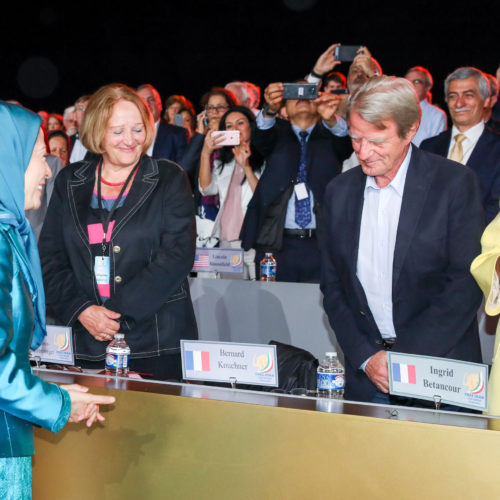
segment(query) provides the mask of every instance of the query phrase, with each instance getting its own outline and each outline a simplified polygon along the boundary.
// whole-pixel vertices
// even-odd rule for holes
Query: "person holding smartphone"
[[[211,131],[206,135],[200,159],[199,186],[201,195],[218,195],[220,206],[211,236],[220,238],[219,246],[223,248],[241,248],[241,241],[239,235],[248,204],[253,195],[264,166],[263,157],[257,152],[252,150],[250,145],[251,131],[251,126],[254,121],[253,113],[247,108],[242,106],[235,106],[220,119],[219,131],[239,131],[239,138],[234,145],[225,145],[225,136],[222,132]],[[250,249],[244,253],[244,279],[255,279],[255,249]],[[211,171],[210,159],[214,151],[219,151],[218,157],[214,162],[214,167]]]
[[[197,247],[210,247],[217,244],[217,240],[211,236],[219,207],[219,195],[209,195],[203,196],[198,189],[198,174],[200,166],[201,153],[206,135],[209,130],[219,130],[219,124],[222,116],[237,104],[233,94],[229,91],[220,87],[214,87],[202,96],[201,103],[204,107],[203,111],[197,115],[197,131],[192,137],[185,154],[180,163],[188,175],[192,184],[196,214],[197,238]],[[212,171],[220,151],[214,150],[211,155],[210,162]],[[200,273],[205,277],[209,277],[209,273]]]

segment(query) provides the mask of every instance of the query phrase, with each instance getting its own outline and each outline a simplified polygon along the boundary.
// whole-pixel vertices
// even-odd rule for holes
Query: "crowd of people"
[[[497,78],[474,67],[456,68],[443,83],[449,116],[432,103],[433,79],[428,69],[413,65],[402,77],[384,76],[382,67],[365,46],[359,49],[345,76],[336,70],[335,43],[319,56],[309,74],[294,83],[318,85],[320,92],[313,98],[284,98],[284,82],[272,82],[264,89],[262,105],[259,87],[239,80],[209,90],[202,96],[200,113],[183,94],[163,98],[150,82],[133,89],[121,83],[105,85],[92,94],[81,96],[60,114],[40,111],[37,116],[13,102],[0,105],[4,133],[0,141],[2,151],[0,201],[2,307],[0,345],[2,408],[26,444],[8,454],[12,458],[31,454],[32,441],[20,422],[25,420],[57,431],[68,420],[101,421],[98,404],[113,402],[86,394],[82,388],[59,388],[36,379],[29,387],[18,384],[27,402],[44,395],[27,409],[2,397],[19,373],[28,377],[27,344],[36,347],[44,336],[46,310],[51,321],[73,327],[73,346],[77,363],[86,368],[102,368],[106,346],[117,331],[125,333],[132,352],[130,368],[154,379],[181,379],[180,339],[197,339],[197,328],[187,278],[193,266],[196,246],[244,249],[244,279],[259,279],[259,262],[267,251],[277,258],[277,281],[320,283],[326,313],[346,358],[346,398],[381,403],[422,404],[388,395],[387,350],[481,362],[476,316],[484,290],[488,311],[498,311],[498,219],[500,191],[500,115]],[[486,223],[489,227],[486,257],[481,255],[480,239]],[[469,270],[474,260],[480,289]],[[48,414],[43,407],[45,401],[52,406]],[[13,465],[0,460],[0,469]]]
[[[156,88],[148,82],[135,89],[150,109],[155,125],[154,139],[146,152],[151,157],[171,160],[182,167],[190,180],[195,208],[197,247],[244,248],[244,279],[259,279],[259,261],[266,252],[272,251],[277,261],[277,279],[281,281],[320,282],[320,256],[317,234],[319,212],[326,184],[337,175],[359,165],[359,159],[352,149],[348,126],[345,120],[349,97],[370,79],[383,74],[382,66],[365,47],[360,48],[345,75],[335,69],[342,62],[335,59],[335,48],[340,44],[333,44],[317,59],[312,70],[302,81],[319,84],[320,96],[314,100],[282,100],[281,83],[272,83],[265,90],[262,104],[260,88],[249,82],[235,81],[210,89],[201,97],[199,113],[188,98],[180,94],[162,98]],[[497,77],[474,68],[460,68],[450,74],[443,87],[451,121],[448,127],[447,113],[432,103],[433,78],[429,70],[421,66],[413,66],[403,75],[414,87],[421,109],[420,123],[412,143],[421,148],[470,166],[478,176],[487,223],[497,214],[500,186],[496,168],[498,164],[498,134],[500,130]],[[38,111],[48,138],[49,160],[54,176],[65,166],[95,156],[80,141],[80,129],[91,95],[83,95],[59,114]],[[232,121],[226,124],[227,115],[235,107],[249,127],[241,132],[242,142],[237,146],[218,146],[215,131],[232,129]],[[48,182],[46,197],[38,214],[29,214],[38,236],[54,180]],[[306,197],[299,200],[301,186],[306,186]],[[243,150],[249,154],[247,160],[240,155]],[[300,135],[301,130],[309,133],[303,139]],[[472,88],[463,89],[470,81]]]

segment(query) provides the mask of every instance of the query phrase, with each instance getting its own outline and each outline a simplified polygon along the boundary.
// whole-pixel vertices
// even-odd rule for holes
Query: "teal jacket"
[[[68,393],[54,384],[48,383],[33,375],[29,362],[29,350],[34,324],[34,312],[28,287],[20,271],[19,263],[15,255],[14,248],[22,245],[11,226],[0,223],[0,457],[12,457],[27,456],[34,453],[32,424],[57,432],[65,425],[69,417],[71,404]]]

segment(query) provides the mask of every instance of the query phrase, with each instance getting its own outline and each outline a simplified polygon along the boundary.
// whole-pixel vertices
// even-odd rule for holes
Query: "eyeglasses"
[[[86,106],[84,105],[79,105],[75,108],[78,109],[78,110],[83,112],[86,111]]]
[[[217,106],[205,106],[206,113],[207,112],[215,112],[219,113],[228,109],[230,107],[227,105],[219,105]]]

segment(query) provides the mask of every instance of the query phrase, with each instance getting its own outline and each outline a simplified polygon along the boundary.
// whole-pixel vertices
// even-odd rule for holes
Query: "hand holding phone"
[[[215,131],[211,132],[211,137],[214,141],[217,146],[236,146],[240,144],[240,130],[228,130],[226,131]]]
[[[345,62],[349,62],[353,61],[356,56],[363,47],[363,46],[341,45],[335,47],[335,60]]]
[[[264,98],[266,102],[268,110],[274,113],[278,112],[281,106],[283,98],[283,83],[277,82],[268,85],[264,92]]]
[[[177,113],[177,114],[174,115],[174,125],[181,127],[183,126],[183,119],[182,114]]]
[[[318,85],[309,83],[283,83],[283,99],[313,100],[318,97]]]

